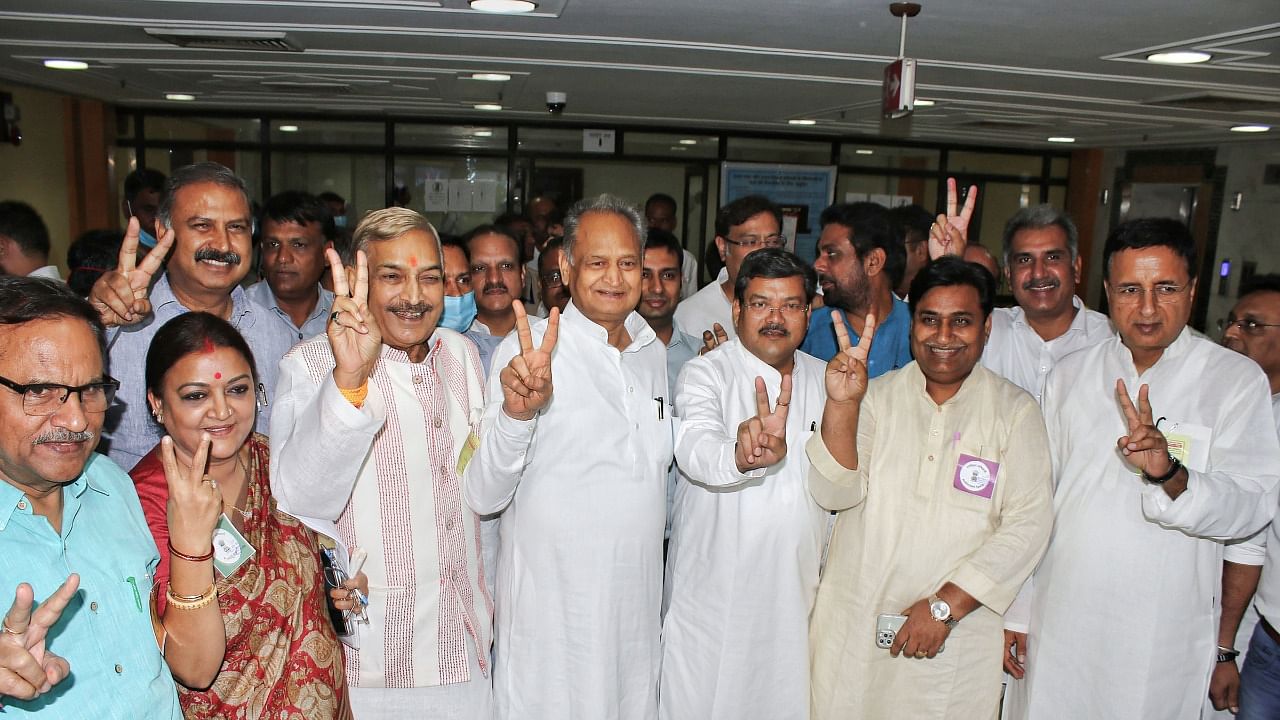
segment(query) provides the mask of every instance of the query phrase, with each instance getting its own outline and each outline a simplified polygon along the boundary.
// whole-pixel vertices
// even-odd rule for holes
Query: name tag
[[[999,468],[999,463],[967,454],[961,454],[958,460],[953,483],[954,488],[968,494],[990,499],[993,494],[996,485]]]
[[[213,534],[214,568],[225,578],[229,578],[245,563],[254,555],[255,549],[234,526],[225,513],[220,518]]]

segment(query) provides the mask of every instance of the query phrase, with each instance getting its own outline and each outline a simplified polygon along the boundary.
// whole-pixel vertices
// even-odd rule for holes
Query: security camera
[[[567,93],[561,92],[546,92],[546,106],[549,113],[558,115],[563,113],[567,105]]]

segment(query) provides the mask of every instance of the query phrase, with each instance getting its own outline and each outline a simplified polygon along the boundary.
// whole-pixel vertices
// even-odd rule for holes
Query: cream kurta
[[[1000,616],[1037,563],[1048,540],[1052,522],[1049,450],[1042,417],[1033,397],[979,365],[954,396],[939,407],[926,394],[924,377],[916,363],[873,380],[861,407],[858,431],[859,470],[844,470],[831,458],[818,433],[809,443],[811,492],[821,505],[839,512],[811,624],[813,704],[814,718],[980,719],[996,717],[1000,695],[1003,634]],[[951,581],[982,603],[950,632],[943,651],[933,659],[895,658],[875,644],[877,615],[900,612]],[[990,499],[957,488],[957,469],[962,454],[999,463]]]
[[[782,375],[749,352],[736,338],[715,352],[690,361],[680,376],[677,405],[682,415],[675,451],[683,475],[677,487],[665,591],[660,716],[667,720],[792,720],[809,717],[808,621],[816,592],[828,514],[814,502],[807,488],[808,459],[802,448],[823,412],[825,363],[796,351],[792,395],[787,422],[788,453],[779,465],[740,474],[734,465],[738,424],[756,415],[755,378],[764,378],[771,405],[777,401]]]
[[[656,717],[666,476],[672,455],[672,433],[664,348],[645,321],[634,312],[625,320],[632,342],[622,353],[607,343],[606,330],[584,316],[572,302],[561,317],[558,341],[552,356],[553,397],[532,421],[516,421],[504,413],[500,373],[519,349],[516,334],[509,335],[495,353],[479,449],[464,475],[464,496],[474,510],[484,515],[502,511],[497,576],[494,686],[499,718],[506,720],[645,720]],[[535,319],[530,322],[534,345],[541,343],[547,321]]]
[[[1052,440],[1056,484],[1054,538],[1034,578],[1026,683],[1030,718],[1144,718],[1177,719],[1198,717],[1214,661],[1224,539],[1247,537],[1263,527],[1276,509],[1280,456],[1265,376],[1252,360],[1184,330],[1151,368],[1138,376],[1128,349],[1117,338],[1064,358],[1051,375],[1045,393],[1045,416]],[[1123,379],[1132,397],[1147,383],[1153,412],[1169,439],[1189,442],[1189,488],[1173,502],[1159,486],[1147,484],[1122,461],[1115,442],[1128,431],[1113,390],[1117,379]]]

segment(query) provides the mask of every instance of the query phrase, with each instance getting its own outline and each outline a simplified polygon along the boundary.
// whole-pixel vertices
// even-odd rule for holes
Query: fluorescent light
[[[508,81],[512,78],[509,74],[499,73],[474,73],[467,77],[472,80],[494,82],[503,82]]]
[[[684,139],[681,139],[677,142],[681,145],[697,145],[699,140],[688,138]]]
[[[873,155],[874,151],[870,149],[855,149],[855,155]]]
[[[672,151],[677,151],[684,152],[688,151],[688,147],[680,145],[675,145],[668,148]]]
[[[296,125],[281,125],[279,128],[280,131],[290,133],[297,132],[300,128]]]
[[[474,137],[484,138],[493,137],[493,130],[482,129],[480,130],[476,130],[473,134]]]
[[[531,12],[537,8],[537,3],[527,0],[468,0],[471,9],[482,12],[506,14],[515,14]]]
[[[1266,132],[1270,130],[1272,126],[1259,124],[1250,124],[1246,125],[1240,125],[1229,128],[1231,131],[1245,133],[1257,133]]]
[[[1169,52],[1161,52],[1148,55],[1146,59],[1151,62],[1162,64],[1195,64],[1209,61],[1213,57],[1209,53],[1197,51],[1171,51]]]
[[[486,111],[499,111],[503,109],[502,104],[490,103],[474,104],[474,109]]]
[[[816,125],[817,120],[811,119],[792,119],[787,122],[792,125],[805,126],[809,126]]]
[[[173,101],[191,101],[195,100],[195,95],[184,93],[166,93],[165,99]]]
[[[932,100],[922,99],[917,99],[914,103],[914,107],[930,107],[935,106],[936,102]]]
[[[1073,143],[1077,140],[1073,137],[1061,136],[1052,136],[1047,138],[1047,142],[1060,143]]]
[[[66,70],[84,70],[88,68],[88,64],[82,61],[59,59],[48,59],[43,62],[44,66],[51,69]]]

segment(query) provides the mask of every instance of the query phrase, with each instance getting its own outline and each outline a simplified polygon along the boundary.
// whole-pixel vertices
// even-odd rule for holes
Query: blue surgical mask
[[[336,228],[345,228],[347,225],[347,218],[344,214],[340,216],[336,216],[333,218]]]
[[[468,292],[459,296],[445,296],[443,313],[439,322],[440,326],[453,330],[460,333],[465,332],[472,324],[477,314],[477,310],[474,292]]]
[[[139,230],[139,243],[147,247],[154,248],[157,244],[157,238],[146,230],[141,228]]]

